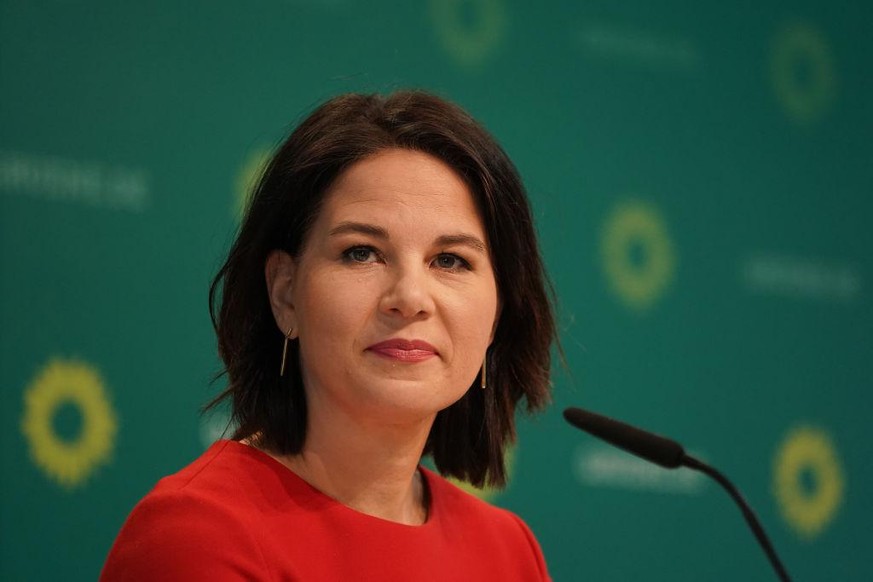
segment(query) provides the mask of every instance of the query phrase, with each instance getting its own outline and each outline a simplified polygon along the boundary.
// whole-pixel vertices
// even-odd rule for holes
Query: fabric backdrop
[[[563,406],[585,406],[673,437],[732,477],[753,504],[796,580],[865,580],[873,578],[869,452],[873,337],[870,289],[873,201],[870,4],[844,1],[689,2],[606,1],[533,3],[507,0],[382,1],[316,0],[96,2],[3,0],[0,4],[0,448],[0,578],[93,580],[127,512],[158,478],[185,465],[223,432],[226,416],[201,417],[198,408],[222,387],[207,309],[207,289],[238,224],[245,188],[272,147],[314,106],[335,93],[420,87],[457,101],[488,127],[516,161],[529,189],[549,271],[556,287],[566,367],[555,365],[554,405],[540,417],[522,420],[509,489],[479,494],[520,514],[538,534],[555,580],[772,580],[768,564],[731,500],[718,486],[690,470],[666,471],[607,447],[563,423]]]

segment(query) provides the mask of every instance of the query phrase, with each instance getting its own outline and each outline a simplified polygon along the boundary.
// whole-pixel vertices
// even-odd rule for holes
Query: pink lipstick
[[[367,349],[375,354],[388,359],[405,362],[421,362],[437,355],[437,350],[431,345],[421,340],[390,339],[370,346]]]

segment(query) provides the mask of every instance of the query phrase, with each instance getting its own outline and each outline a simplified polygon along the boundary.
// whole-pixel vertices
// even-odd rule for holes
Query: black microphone
[[[685,453],[683,447],[678,443],[669,439],[638,429],[624,423],[578,408],[567,408],[564,412],[564,417],[569,423],[622,449],[663,467],[672,469],[681,466],[683,457]]]
[[[723,486],[739,506],[746,520],[769,559],[779,578],[784,582],[790,582],[790,578],[765,532],[753,511],[733,484],[722,474],[712,467],[686,454],[682,446],[673,440],[647,432],[607,417],[581,409],[571,407],[564,410],[563,416],[570,424],[630,453],[666,468],[672,469],[684,466],[707,474]]]

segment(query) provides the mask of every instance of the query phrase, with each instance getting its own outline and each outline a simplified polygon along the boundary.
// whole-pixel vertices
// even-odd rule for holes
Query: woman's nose
[[[381,299],[380,306],[382,311],[389,314],[399,315],[405,318],[416,318],[431,313],[434,307],[433,298],[429,289],[426,269],[422,267],[414,268],[399,268],[394,271],[388,286]]]

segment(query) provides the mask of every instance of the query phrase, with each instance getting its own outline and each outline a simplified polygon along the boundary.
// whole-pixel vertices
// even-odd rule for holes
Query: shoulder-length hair
[[[233,439],[255,438],[259,445],[281,454],[300,454],[306,437],[307,405],[302,384],[297,341],[290,343],[285,376],[278,374],[284,338],[273,317],[265,281],[265,263],[271,251],[282,250],[297,258],[326,193],[337,177],[354,163],[392,147],[423,152],[442,160],[464,179],[473,196],[484,224],[502,309],[487,359],[487,389],[481,391],[477,380],[460,400],[437,414],[425,446],[441,473],[478,485],[504,486],[507,477],[503,451],[515,438],[515,408],[523,397],[529,413],[542,408],[550,397],[550,349],[555,337],[554,312],[524,185],[511,160],[488,132],[458,106],[421,91],[400,91],[387,96],[348,94],[328,100],[305,119],[276,151],[252,193],[240,232],[210,288],[210,311],[229,385],[209,406],[230,400],[236,429]]]

